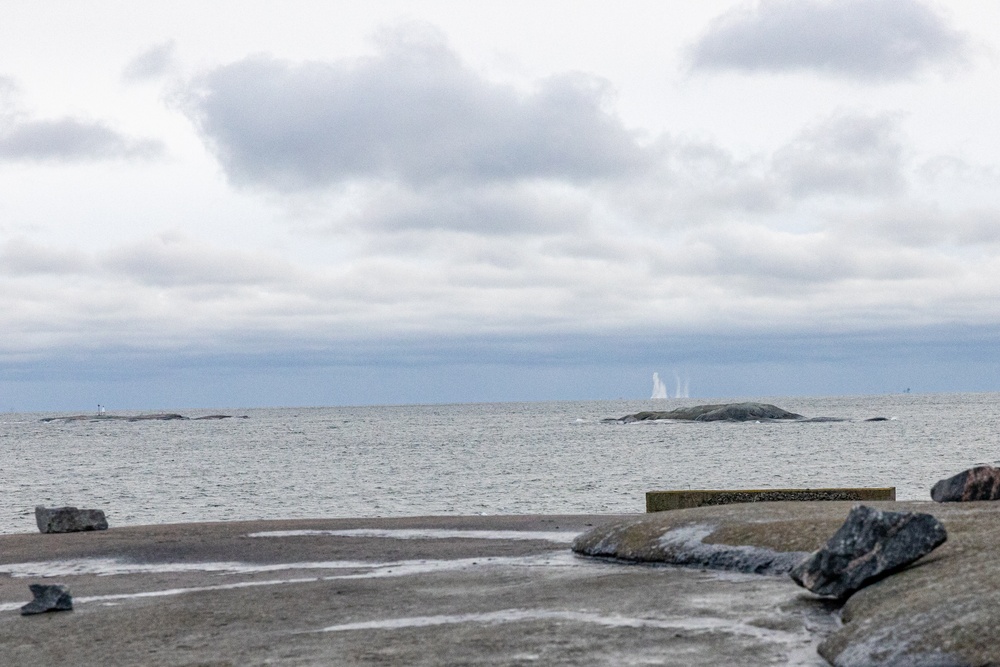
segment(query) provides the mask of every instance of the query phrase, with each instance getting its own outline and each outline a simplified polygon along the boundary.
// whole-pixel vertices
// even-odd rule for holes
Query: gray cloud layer
[[[718,18],[692,48],[692,64],[695,69],[732,69],[746,71],[775,71],[807,69],[860,79],[883,80],[909,77],[931,65],[961,59],[965,44],[965,37],[948,27],[942,17],[916,0],[763,0],[759,5],[741,7]]]
[[[534,92],[523,93],[509,86],[493,84],[463,66],[451,51],[435,40],[411,41],[400,35],[375,57],[350,62],[292,64],[264,57],[250,58],[215,70],[205,75],[187,107],[234,182],[266,186],[287,191],[319,187],[354,179],[401,180],[415,184],[454,179],[465,181],[508,181],[529,178],[554,178],[584,181],[643,171],[648,159],[632,134],[602,108],[606,85],[588,76],[569,74],[542,81]]]
[[[909,152],[903,115],[843,111],[817,119],[785,143],[755,153],[738,155],[709,140],[667,135],[640,139],[605,108],[607,91],[592,80],[573,75],[546,79],[528,92],[492,82],[473,71],[440,43],[396,38],[371,59],[299,64],[259,56],[212,70],[192,84],[185,105],[230,181],[266,194],[260,208],[272,206],[290,225],[268,229],[276,241],[262,250],[252,238],[209,241],[198,236],[140,234],[88,250],[0,239],[0,272],[12,287],[0,294],[0,311],[19,314],[0,350],[113,343],[116,338],[150,346],[230,339],[236,351],[246,349],[251,336],[264,348],[385,337],[549,335],[635,331],[682,335],[694,332],[844,331],[953,322],[994,322],[1000,291],[994,188],[977,202],[935,197],[961,177],[952,161],[922,172]],[[109,320],[127,318],[131,328],[123,333]],[[204,209],[206,228],[217,211]],[[247,223],[267,226],[264,215]]]

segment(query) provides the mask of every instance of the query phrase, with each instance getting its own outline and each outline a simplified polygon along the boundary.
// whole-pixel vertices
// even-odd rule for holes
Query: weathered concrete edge
[[[896,501],[896,487],[845,487],[843,488],[814,488],[707,490],[646,491],[646,513],[698,507],[753,502],[795,501]]]

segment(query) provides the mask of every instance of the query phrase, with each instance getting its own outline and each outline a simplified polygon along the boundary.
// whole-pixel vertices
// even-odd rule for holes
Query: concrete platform
[[[0,653],[3,665],[215,665],[706,665],[823,665],[815,647],[836,625],[826,607],[784,578],[720,573],[651,565],[626,565],[574,556],[568,548],[573,537],[598,523],[629,518],[625,516],[512,516],[326,520],[162,525],[73,534],[0,536]],[[21,617],[17,608],[29,600],[29,583],[65,583],[76,599],[74,611]]]
[[[804,501],[892,501],[896,499],[896,487],[859,487],[857,488],[820,488],[709,490],[686,490],[650,491],[646,493],[646,512],[666,511],[708,506],[755,502]]]

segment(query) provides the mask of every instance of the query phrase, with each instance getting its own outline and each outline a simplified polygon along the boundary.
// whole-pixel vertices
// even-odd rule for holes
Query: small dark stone
[[[57,533],[76,532],[96,530],[107,530],[108,524],[104,512],[100,510],[88,509],[78,509],[74,507],[47,508],[43,506],[36,506],[35,511],[37,527],[41,533]]]
[[[888,418],[884,417],[873,417],[871,418],[865,419],[866,422],[877,422],[888,421]]]
[[[1000,469],[989,466],[977,466],[962,472],[952,477],[938,481],[932,488],[931,496],[934,501],[941,502],[958,502],[982,500],[1000,500]]]
[[[19,608],[22,615],[29,615],[43,613],[51,611],[72,611],[72,597],[68,588],[63,585],[51,585],[31,584],[29,587],[35,599]]]
[[[790,575],[796,583],[819,595],[845,599],[857,590],[910,564],[945,542],[947,536],[944,526],[932,515],[922,513],[881,511],[870,507],[860,505],[854,507],[844,523],[822,548],[809,556],[792,569]]]

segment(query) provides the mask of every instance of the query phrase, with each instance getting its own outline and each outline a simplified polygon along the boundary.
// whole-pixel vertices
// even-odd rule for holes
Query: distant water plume
[[[689,385],[689,377],[685,374],[682,385],[682,380],[679,374],[675,370],[674,374],[676,383],[675,386],[675,398],[690,398]]]
[[[658,372],[653,372],[653,389],[651,399],[667,399],[667,390],[664,382],[659,377]]]

